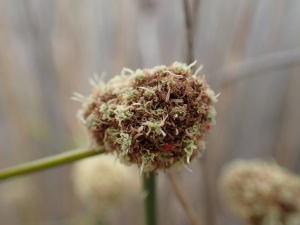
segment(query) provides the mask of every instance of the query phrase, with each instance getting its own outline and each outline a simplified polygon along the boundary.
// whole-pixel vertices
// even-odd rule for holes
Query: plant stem
[[[15,166],[0,170],[0,181],[16,176],[22,175],[35,172],[62,165],[69,163],[88,157],[104,153],[105,152],[104,150],[98,151],[82,149],[75,149],[77,150],[73,150],[65,152],[59,154],[34,161]]]
[[[174,192],[185,211],[192,225],[199,225],[199,223],[195,212],[188,202],[186,197],[177,180],[171,171],[169,173],[168,171],[168,176],[172,185]]]
[[[189,0],[183,0],[184,11],[185,19],[185,24],[187,35],[187,41],[188,49],[187,54],[188,54],[187,58],[187,62],[188,64],[193,62],[194,60],[193,43],[193,25],[192,16],[190,12],[188,1]]]
[[[143,173],[143,191],[145,194],[144,202],[145,220],[145,225],[157,225],[156,196],[156,181],[155,174],[152,172],[148,173]]]

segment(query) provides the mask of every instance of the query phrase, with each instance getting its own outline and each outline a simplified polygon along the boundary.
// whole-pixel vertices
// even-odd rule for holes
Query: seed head
[[[9,181],[3,184],[1,184],[0,189],[0,201],[6,205],[15,207],[19,207],[23,208],[27,207],[28,209],[28,202],[31,202],[34,197],[35,197],[36,193],[36,189],[34,185],[32,180],[30,180],[27,178],[20,178],[18,179]]]
[[[222,175],[220,181],[221,193],[224,200],[227,205],[231,210],[235,214],[247,223],[253,225],[267,225],[271,224],[278,225],[295,225],[299,224],[300,218],[300,181],[299,177],[293,174],[286,169],[275,164],[256,159],[254,160],[238,160],[231,163],[223,169]]]
[[[111,211],[130,197],[136,196],[139,191],[138,174],[133,173],[131,169],[115,161],[115,157],[111,155],[103,155],[99,156],[95,156],[91,158],[85,159],[75,164],[73,171],[74,187],[75,193],[84,205],[86,205],[90,212],[96,215],[100,213],[103,215]]]
[[[206,83],[204,77],[197,77],[198,70],[194,74],[191,68],[195,63],[188,66],[184,63],[175,62],[170,67],[164,66],[157,66],[151,69],[138,70],[134,71],[124,68],[121,73],[113,78],[106,84],[98,78],[90,82],[94,86],[92,94],[84,101],[78,116],[88,130],[95,150],[98,146],[105,146],[106,151],[116,151],[121,161],[127,164],[136,164],[145,172],[160,169],[167,169],[173,166],[181,167],[184,163],[188,163],[198,155],[200,151],[204,151],[205,141],[205,133],[209,132],[211,125],[215,124],[216,111],[211,103],[217,102],[217,96]],[[80,97],[76,93],[76,98]]]

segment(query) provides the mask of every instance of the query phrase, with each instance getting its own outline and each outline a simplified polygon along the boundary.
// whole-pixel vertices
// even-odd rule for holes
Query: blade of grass
[[[106,151],[102,150],[98,151],[82,149],[75,149],[77,150],[72,150],[55,155],[44,158],[30,162],[11,167],[1,170],[0,171],[0,181],[13,177],[27,174],[43,170],[50,168],[55,167],[69,163],[88,157],[104,153]]]

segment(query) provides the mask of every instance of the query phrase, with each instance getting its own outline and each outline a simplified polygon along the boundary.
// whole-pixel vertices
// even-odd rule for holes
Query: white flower
[[[99,214],[104,214],[115,209],[118,205],[122,203],[127,199],[139,193],[139,177],[137,172],[130,168],[118,162],[113,155],[101,155],[86,159],[85,159],[75,164],[73,171],[73,176],[75,193],[81,201],[92,213]]]

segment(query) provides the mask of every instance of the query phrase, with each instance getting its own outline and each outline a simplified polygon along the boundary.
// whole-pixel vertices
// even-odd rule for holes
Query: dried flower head
[[[202,67],[194,73],[191,68],[196,62],[189,64],[175,62],[170,67],[164,66],[157,66],[151,69],[138,70],[134,71],[125,68],[121,71],[121,75],[117,75],[106,84],[96,76],[90,82],[93,87],[93,92],[87,99],[76,93],[75,100],[82,100],[83,104],[78,116],[88,129],[94,149],[98,146],[105,146],[106,151],[116,151],[122,161],[128,164],[136,164],[141,167],[141,171],[152,171],[158,169],[166,169],[175,165],[181,167],[184,163],[188,163],[199,154],[199,150],[204,150],[205,142],[205,134],[215,122],[216,111],[211,104],[217,102],[217,96],[209,87],[203,78],[196,76]]]
[[[230,209],[234,213],[243,220],[249,224],[256,225],[300,225],[300,181],[299,177],[293,174],[286,169],[275,164],[256,159],[254,160],[238,160],[231,163],[223,169],[223,171],[220,182],[221,192],[222,196]]]
[[[112,155],[102,155],[82,160],[74,165],[73,171],[74,187],[76,194],[83,204],[87,206],[91,213],[104,215],[117,207],[121,203],[131,197],[135,197],[139,191],[138,174],[134,173],[131,168],[127,167],[116,161]]]

